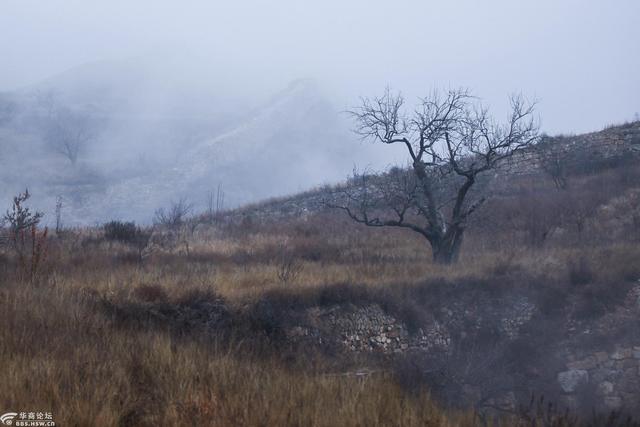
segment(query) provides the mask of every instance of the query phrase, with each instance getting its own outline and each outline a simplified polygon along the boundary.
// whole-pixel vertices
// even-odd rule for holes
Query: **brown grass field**
[[[493,201],[479,215],[466,240],[460,262],[454,266],[433,265],[426,242],[407,231],[370,229],[352,224],[338,214],[326,213],[303,218],[238,226],[218,225],[200,227],[186,237],[190,245],[150,255],[141,260],[129,245],[104,240],[99,229],[68,230],[48,237],[46,247],[32,279],[25,279],[24,268],[7,247],[0,256],[0,408],[51,410],[59,426],[136,426],[140,425],[283,426],[454,426],[483,425],[472,409],[446,408],[430,397],[428,389],[409,390],[391,373],[362,377],[340,375],[359,361],[339,363],[324,354],[300,354],[271,347],[267,339],[255,338],[240,324],[223,337],[145,321],[145,312],[155,301],[186,306],[197,300],[220,300],[237,313],[246,313],[264,294],[276,292],[306,299],[330,285],[356,286],[401,300],[404,291],[429,279],[490,281],[499,275],[506,282],[544,275],[548,280],[544,286],[567,288],[577,259],[587,266],[590,281],[603,289],[640,279],[640,245],[636,229],[601,206],[629,201],[639,172],[607,171],[575,179],[571,196],[585,202],[584,212],[575,213],[575,202],[564,206],[549,181],[539,185],[526,180]],[[523,212],[552,208],[565,213],[551,235],[537,242],[539,212],[528,221]],[[572,425],[572,417],[559,415],[544,423],[510,416],[495,421],[496,425]],[[296,270],[284,284],[278,252],[283,246],[296,261]],[[583,230],[572,229],[577,214],[588,216]],[[128,307],[129,320],[104,307]],[[511,226],[494,227],[491,219]],[[598,197],[607,188],[605,201]]]

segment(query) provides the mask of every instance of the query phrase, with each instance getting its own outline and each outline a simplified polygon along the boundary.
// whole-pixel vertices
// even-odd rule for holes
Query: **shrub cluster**
[[[103,225],[104,235],[105,239],[109,241],[117,241],[132,246],[137,250],[139,259],[142,257],[142,252],[147,246],[151,236],[151,231],[137,226],[134,222],[124,222],[114,220]]]

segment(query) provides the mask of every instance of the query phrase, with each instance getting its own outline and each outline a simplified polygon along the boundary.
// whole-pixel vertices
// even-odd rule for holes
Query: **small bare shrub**
[[[10,230],[12,233],[16,234],[21,231],[27,230],[33,226],[37,226],[44,215],[40,212],[33,212],[23,204],[32,196],[27,188],[24,193],[21,193],[14,197],[11,209],[6,212],[3,218],[3,221],[9,224]]]
[[[171,203],[171,205],[168,209],[160,208],[155,211],[154,222],[155,224],[171,228],[178,228],[184,223],[187,217],[193,210],[193,205],[187,202],[186,198],[182,198],[177,201]]]
[[[127,243],[135,239],[138,229],[133,222],[111,221],[103,225],[105,239],[112,241],[119,241],[125,243]]]
[[[560,137],[553,139],[544,136],[543,141],[540,145],[540,154],[541,168],[553,181],[556,188],[564,190],[568,188],[568,170],[570,163],[570,151],[564,146],[563,139]]]
[[[31,197],[28,189],[14,197],[11,209],[7,211],[3,218],[3,222],[9,223],[9,232],[8,239],[18,259],[18,276],[22,280],[34,283],[37,279],[46,256],[48,231],[47,227],[42,231],[38,231],[38,226],[43,216],[40,212],[33,212],[23,204]]]
[[[497,209],[501,208],[504,221],[516,235],[522,235],[525,244],[530,247],[539,249],[543,246],[562,224],[563,202],[565,195],[559,192],[545,192],[533,187],[524,187],[519,190],[517,196],[503,202],[503,206],[497,205]],[[504,226],[499,223],[490,228],[495,234]]]
[[[105,239],[109,241],[117,241],[131,246],[136,249],[139,261],[142,257],[142,253],[147,246],[151,235],[151,231],[138,227],[132,222],[111,221],[103,225],[104,235]]]
[[[277,276],[281,283],[288,284],[297,280],[303,268],[303,264],[287,246],[283,244],[279,249],[279,252],[276,259]]]
[[[35,225],[32,225],[29,231],[23,230],[13,237],[13,242],[18,254],[18,258],[19,276],[24,280],[34,284],[38,278],[47,254],[48,230],[45,226],[44,231],[39,231]]]

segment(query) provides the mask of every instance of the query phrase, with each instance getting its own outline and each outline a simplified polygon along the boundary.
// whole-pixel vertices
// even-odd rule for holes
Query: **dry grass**
[[[454,412],[439,408],[425,391],[407,391],[389,374],[363,378],[330,374],[336,367],[316,354],[313,364],[251,342],[243,333],[229,337],[202,335],[120,322],[103,309],[102,301],[118,304],[173,304],[198,291],[222,297],[230,307],[243,310],[268,293],[281,292],[304,300],[335,285],[357,286],[375,296],[380,291],[401,301],[413,287],[428,281],[466,281],[511,283],[527,277],[545,277],[540,286],[568,288],[576,280],[593,292],[599,286],[606,289],[640,279],[640,246],[632,235],[628,240],[606,240],[606,233],[584,237],[559,233],[542,247],[530,247],[517,231],[502,229],[490,239],[485,230],[469,234],[458,266],[433,265],[425,242],[411,233],[393,230],[386,232],[354,226],[339,216],[321,215],[305,219],[256,226],[248,233],[230,232],[223,227],[204,228],[190,236],[188,253],[155,253],[141,262],[135,248],[101,239],[97,230],[75,230],[49,240],[48,257],[39,277],[30,284],[18,279],[12,254],[0,252],[0,410],[52,410],[59,425],[95,426],[158,425],[256,425],[267,426],[302,425],[324,426],[355,425],[453,426],[478,424],[472,411]],[[278,276],[278,253],[284,244],[300,265],[294,281],[285,284]],[[568,421],[559,417],[556,426]],[[505,426],[517,422],[507,418]]]
[[[246,354],[242,342],[218,347],[215,341],[182,338],[163,331],[119,328],[106,316],[98,312],[90,294],[82,291],[95,286],[101,292],[128,292],[129,283],[100,279],[102,271],[92,277],[82,273],[83,281],[63,279],[36,287],[5,283],[0,292],[0,376],[3,380],[0,402],[2,408],[18,410],[32,408],[52,411],[60,425],[266,425],[305,425],[330,426],[346,424],[361,425],[452,425],[426,394],[408,395],[388,377],[373,377],[363,380],[351,377],[329,376],[315,370],[291,372],[269,356]],[[131,269],[129,279],[133,281],[154,274]],[[134,291],[126,298],[135,298]]]
[[[480,254],[465,254],[459,267],[444,267],[431,264],[422,242],[409,235],[376,233],[360,230],[361,235],[345,236],[331,243],[343,251],[339,261],[303,261],[297,283],[284,285],[278,280],[277,265],[266,260],[237,261],[232,255],[240,248],[256,253],[269,248],[277,236],[252,236],[246,241],[214,240],[196,247],[190,255],[158,255],[138,264],[122,256],[128,249],[102,243],[88,251],[73,248],[73,236],[51,245],[47,275],[34,285],[12,281],[10,260],[5,259],[5,275],[0,285],[0,376],[3,380],[0,396],[1,408],[41,408],[53,411],[60,425],[269,425],[471,425],[475,421],[472,413],[445,413],[423,392],[416,395],[404,390],[390,376],[373,376],[363,380],[347,376],[328,376],[322,366],[291,369],[276,355],[259,353],[241,341],[225,345],[191,336],[183,337],[166,330],[131,328],[119,324],[102,311],[95,301],[175,301],[195,289],[214,291],[234,306],[242,306],[273,290],[302,296],[336,283],[358,283],[373,290],[401,289],[429,278],[456,279],[491,276],[501,269],[534,272],[544,269],[549,275],[566,276],[571,260],[580,259],[590,261],[596,281],[638,273],[628,261],[640,255],[637,245],[622,244],[598,248],[560,248],[534,252],[524,249],[515,254],[499,251]]]

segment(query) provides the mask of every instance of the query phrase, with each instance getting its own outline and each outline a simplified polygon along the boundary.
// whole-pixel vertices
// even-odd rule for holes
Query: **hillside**
[[[640,156],[640,121],[615,126],[611,126],[601,131],[571,136],[544,136],[540,145],[518,154],[502,164],[491,178],[498,187],[498,195],[502,192],[513,190],[514,186],[508,184],[511,179],[553,179],[553,173],[579,176],[602,170],[610,169],[629,162],[634,164]],[[325,211],[327,203],[335,202],[340,196],[344,187],[351,185],[344,183],[339,185],[321,187],[298,194],[252,204],[226,213],[230,219],[247,218],[266,219],[295,218]],[[563,171],[557,171],[560,166]]]
[[[315,82],[301,79],[223,126],[172,116],[110,116],[107,108],[94,105],[90,116],[104,144],[81,154],[75,164],[52,154],[42,133],[47,105],[15,93],[5,97],[0,136],[7,141],[0,178],[8,195],[28,185],[33,195],[29,206],[49,210],[57,195],[64,197],[63,227],[55,233],[34,228],[30,237],[0,228],[0,306],[5,369],[13,369],[17,355],[29,362],[16,372],[0,372],[13,390],[26,381],[42,393],[0,396],[9,405],[28,398],[51,405],[64,423],[116,425],[184,424],[183,416],[210,424],[335,425],[344,420],[365,425],[490,425],[491,420],[508,425],[530,425],[533,419],[556,425],[597,425],[640,417],[640,338],[636,325],[640,307],[640,186],[640,121],[581,135],[543,137],[540,143],[503,162],[479,181],[473,197],[490,196],[469,222],[458,265],[433,264],[427,241],[411,231],[360,226],[329,205],[343,203],[346,193],[363,191],[354,180],[343,180],[357,157],[345,124]],[[197,203],[197,214],[181,222],[144,226],[156,208],[182,198]],[[407,171],[398,167],[370,174],[366,190],[384,213],[387,184]],[[202,214],[209,193],[222,182],[226,205]],[[444,196],[459,183],[444,173],[437,190]],[[43,350],[49,353],[43,375],[29,380]],[[83,376],[69,375],[68,360],[85,361]],[[157,137],[156,144],[128,146],[135,138]],[[136,219],[143,227],[119,222],[93,226],[114,219]],[[106,408],[83,414],[75,408],[100,406]],[[72,103],[74,113],[86,108]],[[322,180],[336,183],[317,187]]]
[[[222,188],[226,208],[233,208],[273,197],[281,197],[325,184],[335,184],[344,180],[355,166],[377,170],[402,161],[398,152],[383,146],[365,145],[351,133],[347,117],[338,110],[320,84],[310,79],[296,80],[270,97],[230,94],[224,85],[229,76],[221,75],[206,87],[197,82],[207,70],[199,69],[196,58],[181,57],[161,64],[152,58],[97,62],[77,67],[26,88],[0,95],[0,136],[3,146],[0,156],[0,197],[7,199],[26,186],[38,197],[36,207],[47,214],[47,221],[53,221],[56,200],[63,199],[65,222],[69,225],[93,224],[115,218],[150,223],[155,210],[185,197],[201,211],[206,208],[211,191]],[[584,135],[546,138],[549,146],[579,147],[583,160],[634,155],[637,145],[637,127],[637,123]],[[61,125],[71,134],[75,127],[84,126],[86,138],[79,146],[76,159],[71,163],[50,132]],[[311,192],[299,207],[295,197],[283,200],[283,209],[295,214],[316,210],[321,198]],[[536,154],[525,153],[514,160],[513,173],[528,173],[540,167]],[[556,148],[553,156],[564,156]]]
[[[640,55],[640,0],[599,1],[308,1],[0,0],[0,427],[640,427]]]
[[[636,157],[614,155],[583,160],[568,163],[565,187],[558,187],[549,174],[533,170],[495,181],[497,192],[470,224],[457,265],[434,264],[425,240],[411,231],[367,227],[354,224],[340,212],[318,208],[321,200],[338,187],[315,191],[226,212],[226,217],[197,217],[179,226],[138,229],[121,226],[69,229],[47,235],[35,230],[36,243],[22,259],[10,244],[0,245],[0,337],[2,344],[0,372],[6,383],[0,398],[10,408],[23,401],[52,408],[59,423],[89,425],[192,425],[194,421],[209,425],[464,425],[637,425],[640,385],[640,337],[636,323],[640,312],[640,165]],[[568,141],[614,140],[635,146],[636,123]]]

